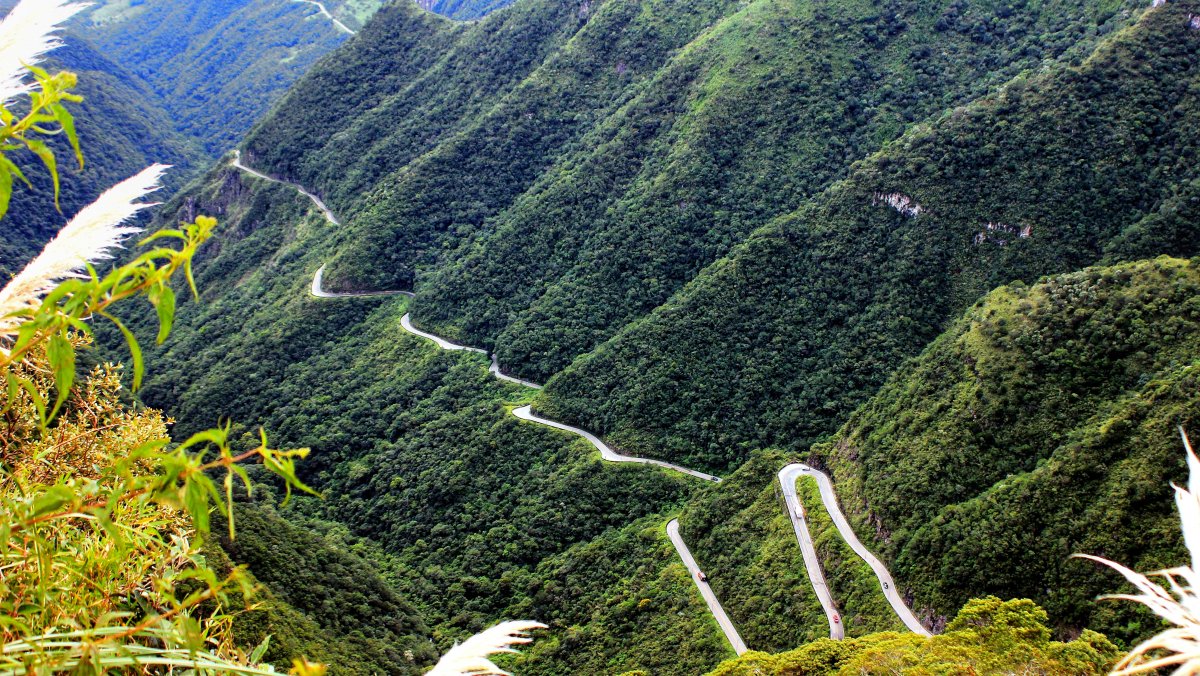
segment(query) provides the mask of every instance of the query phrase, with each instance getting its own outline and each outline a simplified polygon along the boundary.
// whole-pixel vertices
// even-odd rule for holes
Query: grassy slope
[[[1074,269],[1121,252],[1136,230],[1140,249],[1188,253],[1197,249],[1193,195],[1200,106],[1193,84],[1198,76],[1200,33],[1186,26],[1191,3],[1180,2],[1146,14],[1135,28],[1117,35],[1077,68],[1057,68],[1013,82],[1002,92],[921,126],[856,167],[853,175],[792,215],[765,227],[727,258],[710,267],[675,298],[550,381],[540,406],[548,413],[600,431],[625,448],[712,467],[736,466],[755,447],[802,449],[830,431],[879,386],[893,369],[934,339],[950,319],[986,291],[1008,280]],[[915,218],[875,202],[878,193],[905,193],[927,209]],[[1013,229],[1011,233],[986,229],[989,222]],[[1027,240],[1015,233],[1029,226]]]

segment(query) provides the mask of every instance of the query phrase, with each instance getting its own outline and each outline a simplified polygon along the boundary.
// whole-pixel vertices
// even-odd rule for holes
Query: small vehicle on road
[[[704,582],[708,581],[707,575],[702,571],[697,571],[696,576],[699,581]]]
[[[835,624],[839,624],[840,622],[840,616],[836,614],[834,614],[832,619]]]

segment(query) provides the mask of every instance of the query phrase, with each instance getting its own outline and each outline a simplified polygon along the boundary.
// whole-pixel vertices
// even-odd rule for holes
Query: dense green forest
[[[998,593],[1034,598],[1048,610],[1057,625],[1091,627],[1127,641],[1147,631],[1145,616],[1124,604],[1088,602],[1114,587],[1117,577],[1091,562],[1067,559],[1073,553],[1097,553],[1147,571],[1177,564],[1184,556],[1167,480],[1186,476],[1176,428],[1193,429],[1200,415],[1196,384],[1200,334],[1200,260],[1165,259],[1055,276],[1033,286],[1015,284],[988,295],[858,411],[834,440],[812,451],[832,468],[845,506],[858,513],[859,531],[879,533],[898,585],[912,590],[918,606],[944,615],[971,595]]]
[[[153,355],[141,400],[174,416],[177,437],[232,418],[241,436],[264,426],[281,445],[312,447],[301,476],[324,494],[273,512],[254,502],[240,506],[245,532],[213,556],[249,566],[273,601],[246,634],[294,633],[272,656],[308,650],[349,673],[419,669],[440,649],[503,618],[534,618],[551,626],[514,664],[522,673],[700,674],[733,655],[662,530],[672,515],[750,647],[778,654],[825,635],[826,627],[776,491],[775,472],[790,459],[828,467],[861,536],[886,559],[922,617],[951,633],[932,641],[883,633],[898,626],[869,572],[837,536],[809,485],[799,491],[851,641],[812,644],[832,670],[884,653],[934,661],[1007,638],[959,632],[948,618],[974,596],[1030,597],[1048,610],[976,604],[972,613],[1016,612],[1039,628],[1023,634],[1030,663],[1101,669],[1112,649],[1093,633],[1066,647],[1050,642],[1093,626],[1125,646],[1155,628],[1142,613],[1092,600],[1119,580],[1065,556],[1087,550],[1150,569],[1183,560],[1164,480],[1183,473],[1172,426],[1193,420],[1197,272],[1185,258],[1197,254],[1197,46],[1192,0],[1150,9],[1116,1],[1062,0],[1046,5],[959,1],[828,4],[804,0],[592,1],[523,0],[478,21],[459,24],[406,1],[389,4],[294,85],[249,133],[242,154],[251,167],[298,182],[325,198],[344,224],[334,227],[296,190],[231,169],[228,155],[162,209],[157,226],[209,212],[222,228],[196,261],[200,302],[181,300],[173,336]],[[267,72],[219,55],[205,79],[237,69],[249,79],[170,109],[188,132],[216,124],[206,151],[218,155],[256,114],[216,103]],[[650,467],[607,464],[578,438],[517,420],[511,408],[532,402],[542,414],[598,431],[622,450],[728,474],[717,486]],[[549,381],[543,394],[492,379],[483,355],[444,351],[398,328],[408,310],[422,327],[496,351],[512,372]],[[312,274],[328,262],[327,286],[343,290],[415,289],[417,298],[311,298]],[[167,32],[121,49],[146,49],[131,64],[169,56]],[[105,21],[135,23],[156,15],[129,4]],[[228,3],[207,30],[256,5]],[[154,317],[127,316],[149,346]],[[328,20],[296,5],[306,31]],[[755,655],[739,664],[776,664],[793,658]],[[278,28],[284,14],[244,15]],[[186,49],[169,58],[208,63]]]
[[[754,229],[793,209],[912,122],[963,101],[1048,58],[1083,54],[1093,39],[1128,20],[1128,8],[1100,8],[1084,1],[987,17],[1006,38],[982,49],[985,7],[952,11],[917,3],[820,5],[782,0],[752,2],[640,3],[617,0],[581,5],[527,1],[471,27],[442,26],[431,37],[428,19],[413,8],[396,7],[370,26],[380,37],[344,49],[342,64],[312,72],[248,140],[247,149],[259,164],[317,190],[350,217],[346,243],[331,258],[328,279],[333,288],[413,288],[420,292],[414,312],[425,326],[498,349],[503,362],[520,374],[542,380],[655,306]],[[379,49],[389,42],[406,52],[405,70],[380,67]],[[396,92],[364,116],[362,107],[379,98],[381,89]],[[371,72],[369,84],[345,72]]]
[[[147,82],[155,95],[151,98],[169,113],[179,131],[198,142],[210,156],[218,156],[236,145],[250,127],[292,83],[322,57],[350,37],[317,12],[315,5],[279,0],[207,0],[203,2],[181,2],[177,0],[105,0],[80,19],[81,30],[104,54]]]
[[[625,449],[714,468],[737,466],[753,448],[777,446],[798,452],[832,431],[903,362],[935,338],[952,318],[990,289],[1008,281],[1075,269],[1103,260],[1156,252],[1192,256],[1200,242],[1196,221],[1197,140],[1200,136],[1200,101],[1193,83],[1200,72],[1200,32],[1189,27],[1191,4],[1179,2],[1145,13],[1134,27],[1117,33],[1078,66],[1064,66],[1018,78],[997,93],[923,123],[855,168],[853,174],[795,212],[768,225],[698,277],[673,299],[552,379],[539,406],[545,413],[606,434]]]
[[[306,293],[324,244],[336,234],[296,191],[224,167],[214,170],[200,186],[164,207],[164,222],[189,209],[224,215],[223,233],[198,262],[197,281],[204,294],[200,303],[181,303],[173,335],[164,351],[152,357],[142,398],[177,415],[176,435],[200,429],[216,410],[247,426],[263,425],[281,443],[314,449],[302,468],[305,479],[325,494],[324,500],[306,499],[280,514],[341,548],[372,560],[395,593],[418,609],[439,649],[504,617],[535,616],[561,631],[588,622],[599,600],[637,593],[659,599],[642,621],[663,624],[669,607],[672,627],[694,650],[692,674],[729,655],[701,601],[690,596],[687,577],[662,533],[647,541],[640,531],[662,528],[666,518],[652,516],[637,529],[628,525],[677,505],[702,484],[694,479],[638,466],[605,467],[589,445],[567,435],[516,420],[508,411],[528,398],[528,390],[492,380],[483,356],[447,353],[398,329],[406,299],[316,299]],[[580,660],[629,660],[635,667],[655,651],[636,651],[616,639],[629,619],[599,617],[580,641],[597,642],[597,655],[562,648],[538,667],[550,674]],[[229,556],[244,564],[279,597],[311,613],[296,597],[308,594],[339,596],[332,576],[297,583],[293,577],[263,573],[271,560],[255,559],[235,542]],[[640,639],[659,646],[656,665],[668,663],[663,626]],[[270,530],[252,534],[252,552],[276,547]],[[203,375],[187,383],[169,376],[185,367]],[[589,556],[612,561],[614,567],[586,566],[570,575]],[[279,561],[300,566],[301,555],[281,550]]]

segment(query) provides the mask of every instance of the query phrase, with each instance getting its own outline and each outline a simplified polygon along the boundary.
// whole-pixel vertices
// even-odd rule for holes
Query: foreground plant
[[[1143,575],[1115,562],[1098,557],[1084,555],[1080,556],[1109,566],[1125,577],[1140,593],[1134,594],[1118,594],[1105,597],[1132,601],[1145,605],[1157,615],[1174,626],[1154,636],[1137,646],[1120,662],[1112,673],[1117,676],[1150,672],[1169,667],[1175,667],[1174,675],[1200,674],[1200,574],[1200,492],[1200,462],[1182,428],[1180,432],[1186,452],[1189,471],[1188,489],[1173,485],[1185,543],[1191,557],[1191,566],[1176,567]],[[1165,585],[1155,583],[1150,577],[1163,578]]]
[[[145,239],[156,247],[102,275],[95,267],[138,228],[129,225],[167,168],[155,165],[110,190],[72,219],[38,256],[0,290],[0,523],[0,674],[162,673],[180,668],[192,673],[274,673],[260,662],[267,644],[247,654],[234,641],[229,591],[247,599],[252,591],[240,571],[221,579],[207,567],[198,549],[213,509],[229,515],[236,479],[249,491],[250,481],[241,463],[258,462],[288,488],[308,490],[295,476],[295,459],[308,452],[271,450],[264,435],[248,448],[236,449],[227,426],[201,433],[175,446],[167,435],[167,420],[158,412],[124,406],[116,367],[96,367],[80,386],[76,384],[76,353],[89,343],[94,319],[113,322],[128,340],[137,387],[144,368],[137,340],[112,312],[113,304],[142,295],[155,306],[160,323],[159,342],[169,333],[176,308],[170,279],[182,268],[191,282],[190,261],[217,223],[206,217]],[[24,147],[41,159],[58,186],[57,161],[41,136],[64,134],[83,164],[72,118],[64,104],[81,100],[69,92],[76,79],[69,72],[51,76],[34,65],[59,43],[52,32],[84,6],[57,0],[23,0],[0,24],[0,216],[8,208],[14,180],[25,176],[6,154]],[[293,671],[320,674],[321,668],[299,660]]]
[[[491,655],[499,653],[514,653],[518,652],[511,646],[532,642],[527,632],[546,627],[542,623],[527,621],[512,621],[499,624],[472,637],[448,651],[426,676],[510,676],[489,659]]]

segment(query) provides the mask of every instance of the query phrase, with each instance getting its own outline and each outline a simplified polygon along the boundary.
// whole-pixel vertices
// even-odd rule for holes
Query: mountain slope
[[[751,204],[727,229],[690,255],[679,252],[688,219],[662,222],[663,261],[731,255],[705,269],[681,293],[552,380],[537,406],[604,432],[626,449],[732,469],[758,448],[781,448],[764,456],[788,458],[834,430],[910,356],[916,354],[980,295],[1014,278],[1076,268],[1103,258],[1193,247],[1196,33],[1187,26],[1191,3],[1153,10],[1084,59],[1104,31],[1127,20],[1115,7],[1064,3],[1063,24],[1049,18],[1030,27],[987,5],[943,7],[944,23],[920,14],[923,36],[959,21],[980,45],[946,39],[981,60],[946,59],[942,93],[959,102],[1012,70],[1041,62],[1031,44],[1060,39],[1048,52],[1066,59],[977,102],[932,118],[866,161],[854,162],[936,104],[858,82],[892,107],[842,123],[850,102],[811,124],[772,125],[792,103],[823,111],[798,68],[797,87],[782,93],[753,66],[755,49],[772,70],[795,55],[781,25],[823,36],[814,5],[774,1],[677,3],[618,0],[578,4],[528,0],[471,25],[453,24],[405,3],[389,7],[331,59],[314,69],[249,137],[243,157],[257,169],[299,181],[328,200],[344,226],[327,222],[295,191],[220,165],[169,205],[159,223],[191,210],[219,215],[224,229],[197,263],[203,302],[181,304],[175,335],[153,358],[144,398],[176,415],[181,434],[224,416],[272,431],[278,444],[314,447],[304,476],[328,494],[326,502],[300,501],[289,521],[325,524],[322,533],[372,560],[392,588],[421,612],[439,648],[505,615],[549,619],[553,628],[529,667],[544,673],[591,673],[640,668],[690,675],[730,653],[657,527],[682,508],[706,514],[682,517],[698,558],[729,562],[716,579],[746,635],[806,639],[817,611],[796,586],[803,574],[778,538],[777,514],[766,525],[771,489],[752,481],[706,486],[649,468],[606,465],[581,441],[515,420],[509,410],[530,400],[529,391],[494,381],[481,355],[443,353],[397,328],[410,302],[399,297],[313,299],[308,293],[314,271],[329,262],[328,282],[344,290],[419,289],[418,307],[433,313],[436,287],[469,279],[462,261],[474,261],[487,322],[518,321],[490,304],[524,307],[522,284],[580,272],[572,257],[619,253],[643,231],[614,228],[641,224],[608,201],[613,177],[643,184],[614,198],[662,215],[656,184],[683,186],[693,167],[731,172],[710,185],[735,186],[748,201],[788,193],[799,209],[774,221],[771,206]],[[866,6],[846,6],[837,30],[856,35],[868,25],[891,56],[870,62],[882,72],[918,70],[906,37],[888,37],[893,18]],[[492,237],[515,210],[548,234],[524,263]],[[606,275],[646,280],[660,260],[630,255],[629,269],[606,268]],[[537,356],[548,365],[595,339],[588,329]],[[754,543],[731,553],[720,550],[740,529],[775,548],[758,558]],[[637,303],[651,304],[691,274],[678,271]],[[572,227],[597,234],[592,252],[573,251]],[[772,139],[791,143],[803,128],[811,145],[771,155]],[[768,130],[738,128],[745,111],[760,111]],[[1024,35],[989,51],[1003,24]],[[521,274],[492,267],[485,250],[500,255]],[[728,528],[707,513],[728,514],[747,529]],[[795,186],[771,180],[798,166]],[[705,106],[680,103],[692,86]],[[447,334],[469,330],[447,314]],[[562,260],[543,256],[561,237]],[[922,594],[974,593],[967,585]],[[636,317],[633,303],[610,316]],[[768,474],[759,464],[738,479]],[[622,279],[605,290],[635,288]],[[822,192],[824,181],[850,177]]]
[[[162,107],[169,112],[182,132],[198,141],[209,155],[216,157],[236,145],[255,120],[259,119],[299,76],[349,37],[312,4],[283,0],[217,0],[198,3],[173,0],[150,0],[143,2],[108,0],[100,3],[79,21],[91,41],[107,56],[148,82]],[[360,25],[348,16],[351,25]]]
[[[299,525],[321,522],[379,565],[388,584],[421,613],[440,649],[504,616],[506,607],[525,602],[535,616],[552,619],[533,594],[541,570],[576,547],[610,549],[606,542],[629,524],[676,505],[701,484],[698,480],[650,468],[604,465],[590,446],[574,437],[518,420],[509,411],[527,397],[528,389],[496,382],[483,356],[444,352],[398,328],[407,303],[403,297],[318,299],[308,295],[312,276],[336,231],[294,190],[221,166],[164,208],[162,224],[189,210],[220,215],[222,231],[197,262],[197,281],[204,295],[202,303],[181,303],[172,338],[150,361],[143,399],[175,412],[178,435],[198,429],[218,411],[250,431],[262,425],[279,445],[312,447],[313,455],[301,465],[305,479],[327,495],[326,500],[300,500],[296,511],[281,514]],[[696,643],[696,669],[728,657],[701,604],[684,597],[670,601],[671,614],[685,612],[683,634]],[[307,593],[285,577],[267,576],[247,558],[253,572],[283,599]],[[555,600],[563,617],[577,618],[589,608],[576,596]],[[152,316],[130,318],[140,331],[151,331]],[[613,658],[622,645],[600,642],[596,649]],[[613,582],[605,577],[588,588],[602,595]],[[662,582],[667,590],[680,588],[678,574]],[[648,555],[656,567],[664,557],[661,549]],[[646,572],[654,585],[658,568]]]
[[[669,302],[551,380],[538,407],[552,415],[598,431],[626,449],[713,467],[735,466],[755,447],[802,449],[829,432],[882,383],[889,373],[939,334],[946,322],[987,290],[1012,279],[1032,280],[1043,274],[1074,269],[1129,251],[1191,255],[1200,243],[1193,216],[1200,103],[1195,99],[1200,31],[1190,28],[1191,3],[1179,2],[1146,13],[1135,27],[1109,39],[1078,68],[1059,68],[1015,81],[999,93],[920,126],[856,168],[851,176],[793,214],[773,222],[704,273]]]
[[[776,0],[746,3],[676,54],[634,99],[603,121],[520,197],[485,226],[479,238],[421,281],[415,315],[445,333],[460,334],[477,343],[499,346],[500,359],[517,373],[544,380],[661,303],[752,231],[794,208],[844,174],[850,165],[900,134],[907,125],[979,94],[1021,71],[1090,43],[1095,35],[1123,22],[1122,12],[1101,12],[1090,2],[1064,2],[991,17],[986,49],[977,28],[989,7],[908,2],[827,4]],[[375,252],[356,247],[357,259],[370,262]]]
[[[1052,277],[1032,287],[1013,285],[990,294],[856,413],[834,441],[813,449],[836,473],[843,503],[858,511],[859,530],[882,534],[899,583],[912,591],[918,604],[945,615],[971,594],[999,593],[1036,599],[1062,627],[1089,626],[1129,641],[1152,626],[1126,604],[1091,604],[1088,600],[1115,589],[1118,577],[1092,563],[1067,558],[1076,553],[1099,554],[1143,571],[1167,567],[1185,560],[1166,477],[1181,481],[1186,474],[1177,428],[1194,429],[1200,414],[1196,383],[1200,345],[1200,261],[1161,259]]]

